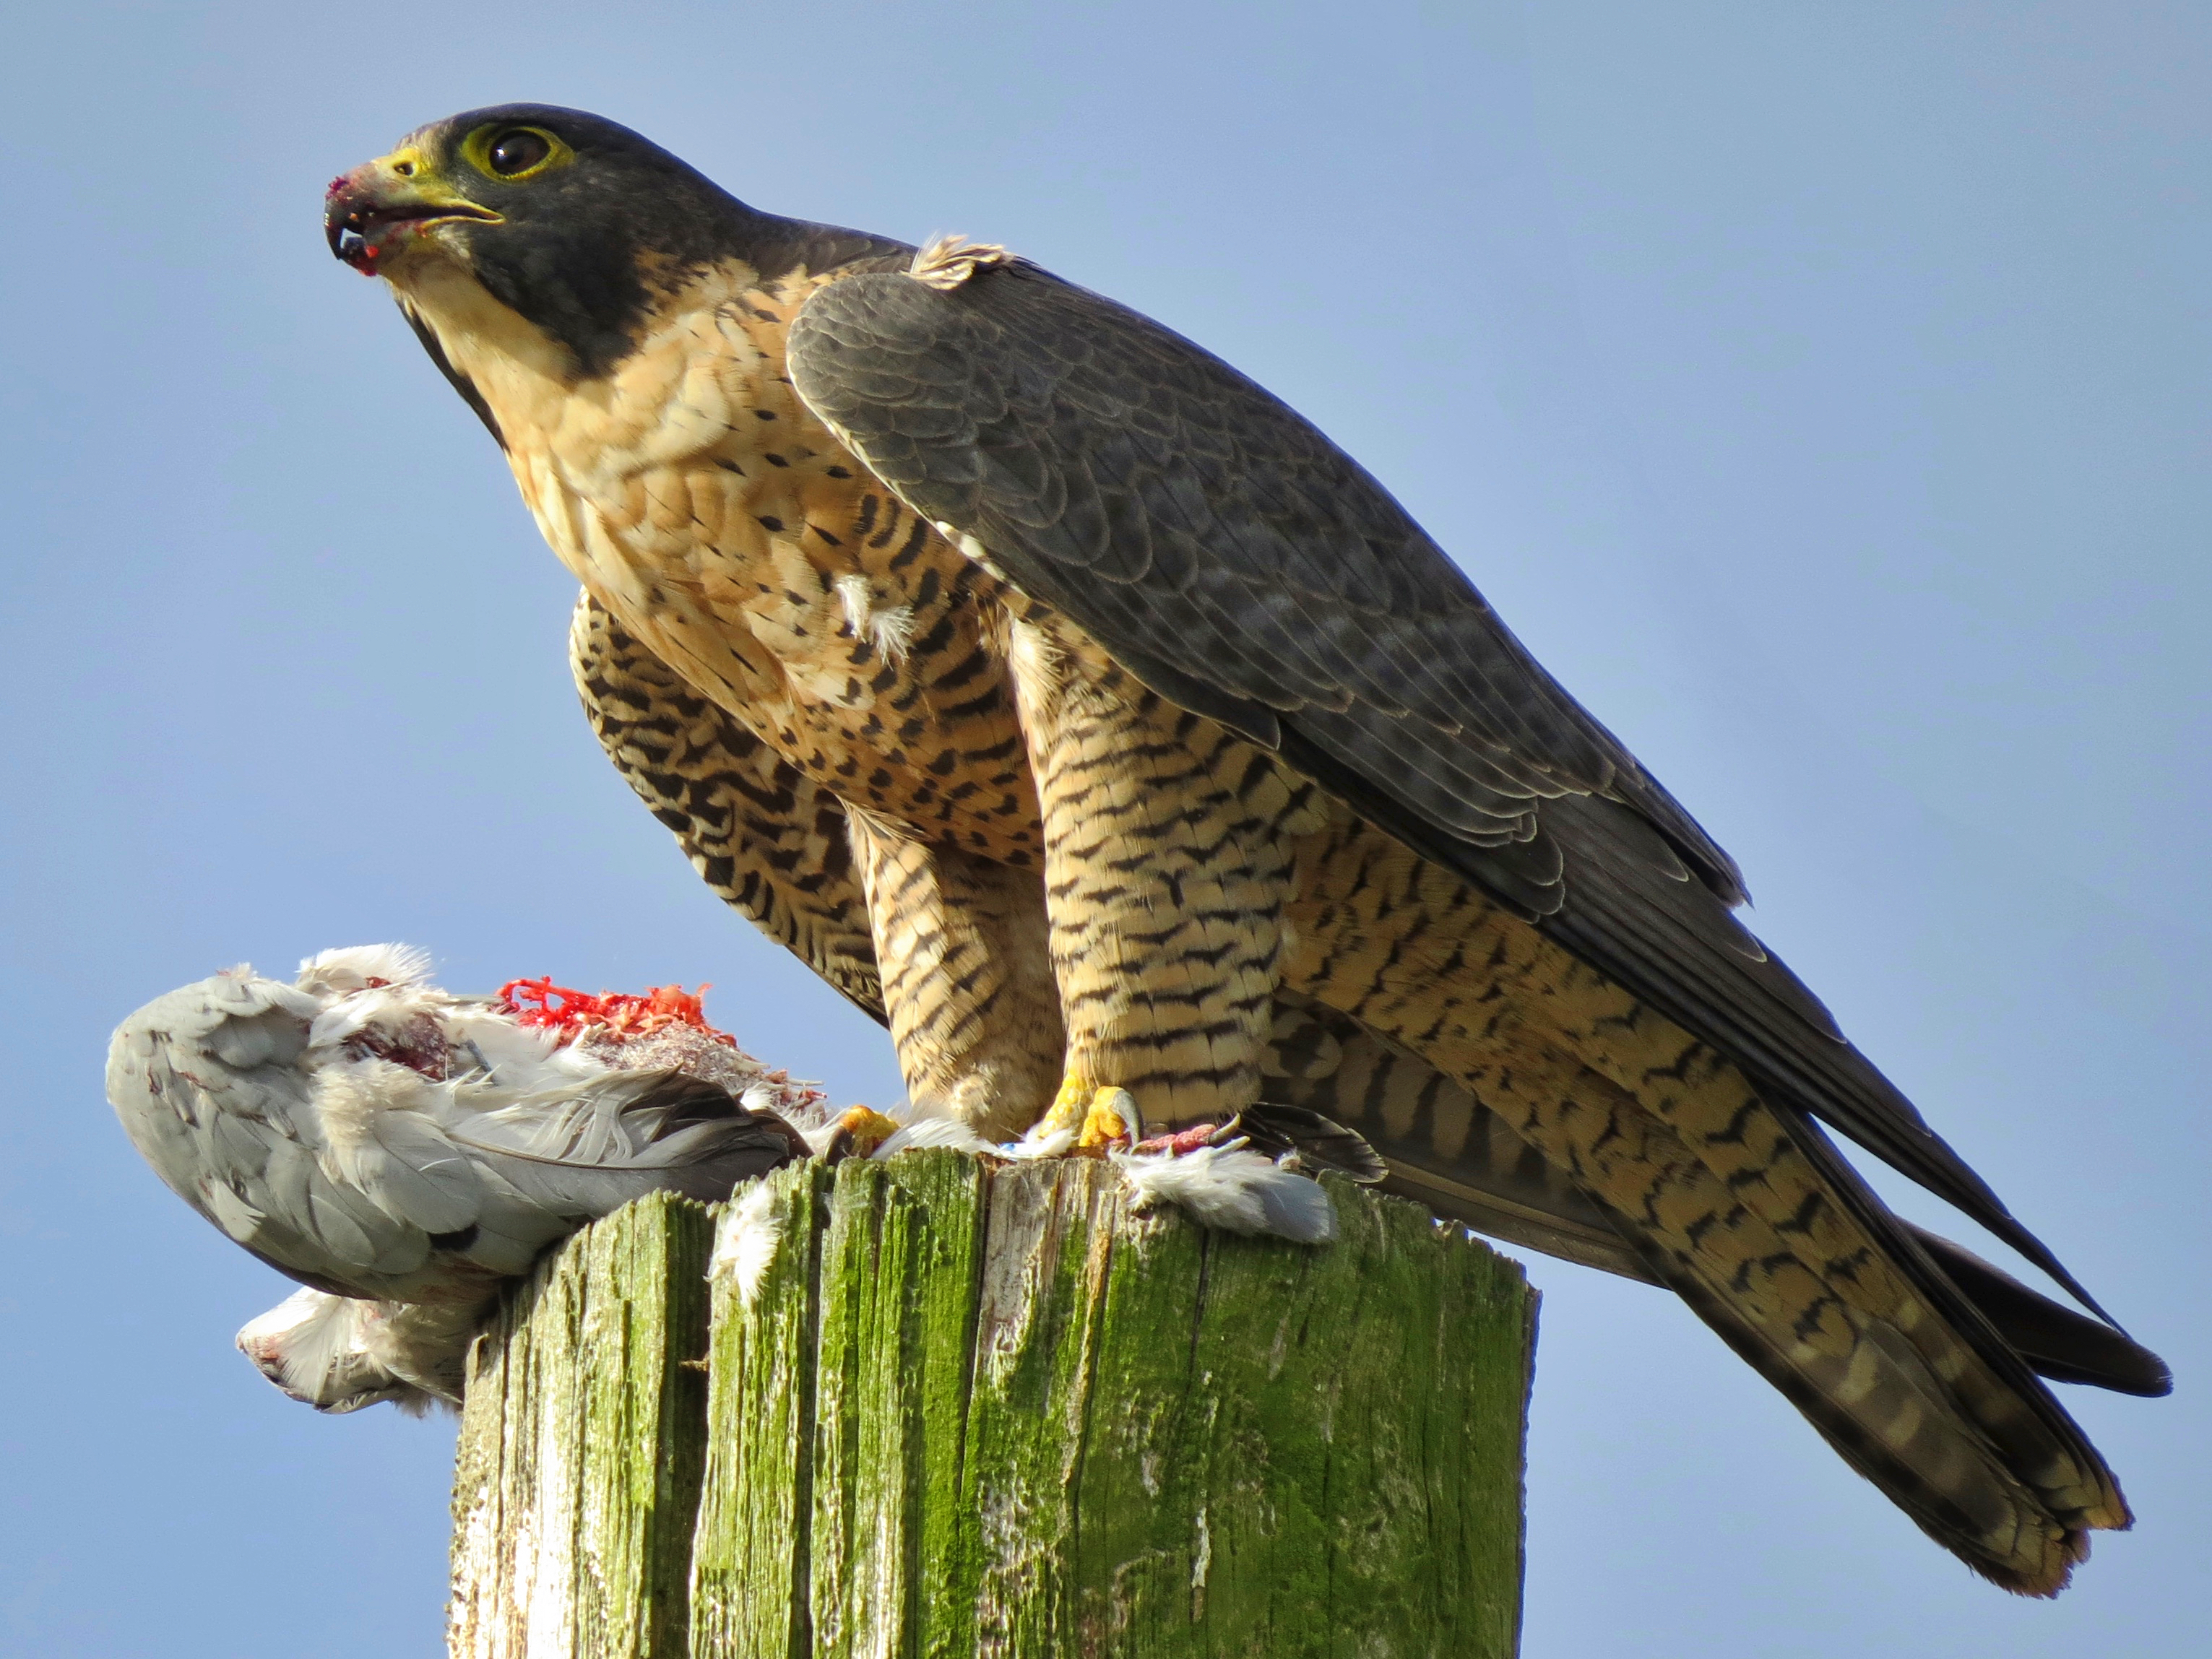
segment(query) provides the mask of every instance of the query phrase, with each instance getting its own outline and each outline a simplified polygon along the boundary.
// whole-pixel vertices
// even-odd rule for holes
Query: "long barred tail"
[[[1385,1186],[1492,1236],[1675,1290],[1744,1358],[1792,1400],[1844,1457],[1977,1571],[2017,1592],[2052,1595],[2086,1552],[2087,1530],[2127,1524],[2127,1510],[2108,1470],[2024,1362],[2050,1374],[2137,1394],[2162,1394],[2169,1385],[2162,1362],[2105,1325],[2059,1306],[1936,1236],[1903,1226],[1864,1262],[1835,1267],[1840,1293],[1807,1270],[1786,1231],[1735,1213],[1726,1224],[1726,1250],[1703,1218],[1734,1207],[1663,1125],[1607,1123],[1627,1136],[1617,1150],[1640,1186],[1662,1189],[1638,1218],[1605,1201],[1455,1081],[1339,1012],[1291,996],[1279,1008],[1267,1096],[1326,1112],[1364,1134],[1390,1164]],[[1887,1279],[1893,1301],[1887,1316],[1865,1307],[1868,1284]],[[1581,1086],[1602,1097],[1606,1085],[1584,1075]]]
[[[1940,1542],[1990,1579],[2021,1594],[2053,1595],[2087,1552],[2087,1533],[2130,1523],[2114,1477],[1998,1322],[2032,1335],[2057,1373],[2156,1393],[2164,1372],[2154,1356],[1985,1268],[1982,1279],[1954,1258],[1951,1267],[1888,1211],[1809,1120],[1770,1107],[1732,1066],[1445,874],[1372,833],[1355,830],[1311,861],[1296,923],[1304,945],[1278,1024],[1271,1092],[1326,1111],[1366,1134],[1392,1164],[1393,1184],[1481,1229],[1671,1287],[1810,1419],[1833,1447]]]

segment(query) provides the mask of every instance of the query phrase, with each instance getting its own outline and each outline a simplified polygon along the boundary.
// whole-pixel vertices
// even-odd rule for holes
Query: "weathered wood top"
[[[1522,1442],[1535,1302],[1515,1265],[1412,1205],[1332,1181],[1341,1237],[1321,1249],[1206,1232],[1178,1215],[1132,1216],[1111,1167],[1089,1159],[998,1168],[953,1152],[915,1152],[879,1163],[794,1165],[769,1177],[774,1255],[753,1290],[702,1279],[715,1223],[696,1205],[656,1198],[598,1224],[540,1266],[474,1353],[456,1476],[453,1652],[475,1659],[550,1656],[933,1656],[1449,1654],[1502,1659],[1516,1649],[1520,1577]]]

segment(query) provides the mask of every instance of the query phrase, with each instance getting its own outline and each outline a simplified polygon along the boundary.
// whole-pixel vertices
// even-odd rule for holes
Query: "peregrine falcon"
[[[1730,912],[1745,898],[1736,866],[1674,799],[1531,658],[1453,562],[1379,483],[1294,410],[1192,342],[996,246],[948,238],[926,247],[757,211],[631,131],[580,112],[514,104],[439,120],[331,185],[325,231],[337,257],[388,283],[422,346],[498,442],[548,543],[583,586],[571,647],[584,702],[611,757],[718,890],[890,1030],[911,1095],[996,1135],[1046,1119],[1094,1142],[1226,1120],[1261,1101],[1313,1109],[1366,1136],[1389,1164],[1389,1185],[1481,1231],[1669,1287],[1796,1405],[1842,1455],[1972,1568],[2016,1592],[2055,1593],[2096,1530],[2130,1521],[2113,1474],[2036,1374],[2156,1394],[2166,1379]],[[1826,1124],[1988,1227],[2099,1316],[2079,1315],[1893,1214],[1835,1149]]]

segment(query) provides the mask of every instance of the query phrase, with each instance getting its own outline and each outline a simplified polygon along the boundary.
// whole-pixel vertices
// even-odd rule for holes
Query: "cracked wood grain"
[[[545,1260],[509,1297],[471,1356],[457,1459],[448,1646],[454,1659],[679,1659],[689,1651],[685,1594],[705,1434],[705,1375],[696,1363],[706,1346],[705,1262],[711,1224],[703,1206],[664,1194],[646,1199],[588,1228]]]

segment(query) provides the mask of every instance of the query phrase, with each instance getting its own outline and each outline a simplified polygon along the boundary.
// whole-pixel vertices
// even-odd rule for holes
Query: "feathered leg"
[[[1230,1117],[1258,1098],[1285,939],[1281,917],[1291,889],[1293,839],[1322,823],[1316,788],[1215,724],[1170,706],[1048,613],[1036,611],[1012,624],[1007,648],[1045,828],[1045,886],[1053,966],[1067,1032],[1066,1076],[1055,1112],[1079,1118],[1102,1091],[1127,1090],[1147,1121],[1171,1125]]]
[[[848,812],[855,866],[867,900],[885,1007],[908,1091],[918,1107],[941,1109],[982,1134],[1008,1139],[1027,1128],[1059,1079],[1065,1039],[1051,972],[1042,881],[1037,872],[991,862],[948,846],[909,839],[867,813]]]

